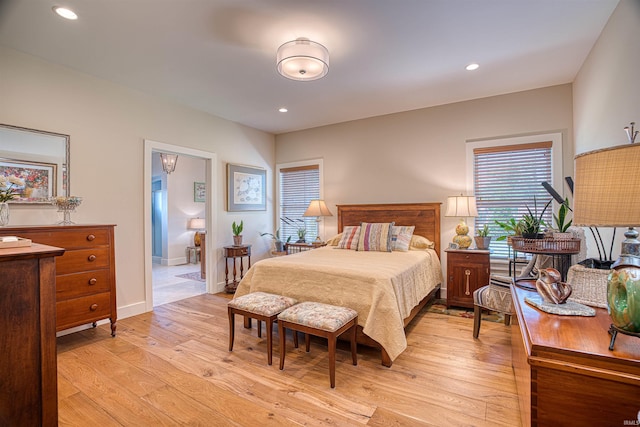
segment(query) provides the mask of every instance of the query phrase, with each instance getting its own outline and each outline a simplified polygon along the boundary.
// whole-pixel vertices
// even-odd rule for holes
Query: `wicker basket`
[[[573,290],[572,295],[568,300],[587,305],[603,308],[607,308],[607,283],[610,270],[588,268],[581,265],[574,265],[569,268],[567,276],[567,283],[571,285]]]
[[[573,238],[569,239],[554,239],[550,238],[538,239],[528,239],[520,237],[512,237],[512,246],[514,250],[531,253],[552,254],[569,254],[578,253],[580,250],[580,239]]]

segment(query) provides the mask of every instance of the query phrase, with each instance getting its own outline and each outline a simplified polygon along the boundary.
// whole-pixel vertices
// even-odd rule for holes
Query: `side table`
[[[447,307],[454,306],[473,308],[473,292],[477,289],[488,284],[490,275],[490,250],[467,249],[461,250],[446,249],[447,259]]]
[[[187,246],[186,251],[186,253],[187,263],[191,263],[196,264],[200,261],[201,255],[201,250],[200,246]]]
[[[225,292],[230,293],[235,293],[238,284],[243,277],[244,271],[244,267],[243,258],[247,258],[248,262],[247,271],[251,265],[250,255],[251,257],[251,245],[241,245],[237,246],[224,246],[225,270]],[[233,280],[229,282],[229,261],[231,258],[233,265]],[[236,259],[239,259],[240,280],[237,280],[236,276],[237,272],[236,267]]]

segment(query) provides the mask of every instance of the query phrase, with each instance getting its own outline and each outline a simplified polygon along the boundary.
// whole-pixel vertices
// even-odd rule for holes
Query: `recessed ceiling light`
[[[288,112],[288,109],[283,107],[281,109],[280,107],[278,111],[282,113],[284,113]]]
[[[466,70],[471,71],[475,70],[479,68],[479,64],[475,63],[472,63],[466,66]]]
[[[58,6],[53,6],[53,11],[60,16],[66,19],[71,20],[76,20],[78,17],[76,13],[71,10],[70,9]]]

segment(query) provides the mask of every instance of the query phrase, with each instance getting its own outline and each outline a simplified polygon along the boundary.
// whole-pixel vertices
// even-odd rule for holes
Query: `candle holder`
[[[65,197],[59,196],[61,197],[55,197],[50,199],[50,202],[58,208],[58,212],[63,212],[63,220],[57,223],[59,225],[70,225],[75,224],[70,218],[70,213],[75,211],[76,208],[80,205],[82,201],[82,197],[73,196]]]

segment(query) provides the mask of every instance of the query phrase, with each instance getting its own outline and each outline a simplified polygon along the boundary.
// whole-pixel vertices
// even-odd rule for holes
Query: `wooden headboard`
[[[436,252],[440,258],[440,238],[441,234],[440,225],[440,202],[434,203],[379,204],[337,205],[338,217],[338,233],[342,232],[344,226],[358,225],[362,222],[395,222],[395,225],[404,226],[415,226],[414,234],[423,236],[434,242]]]

